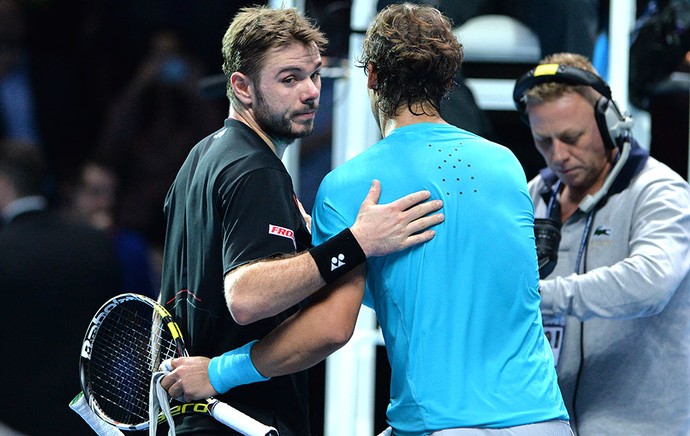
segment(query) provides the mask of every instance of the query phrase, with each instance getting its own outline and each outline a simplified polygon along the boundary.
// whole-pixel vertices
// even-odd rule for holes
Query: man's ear
[[[238,72],[232,72],[230,79],[231,85],[236,96],[240,102],[246,106],[251,106],[254,94],[254,86],[252,80],[246,75],[242,73]]]
[[[378,89],[377,76],[376,71],[373,65],[374,64],[369,63],[366,68],[367,70],[367,85],[368,89],[376,90]]]

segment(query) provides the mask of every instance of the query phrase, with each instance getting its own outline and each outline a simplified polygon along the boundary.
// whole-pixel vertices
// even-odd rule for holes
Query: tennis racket
[[[128,431],[149,429],[149,396],[152,377],[165,359],[188,356],[179,327],[165,308],[146,296],[130,293],[119,295],[107,301],[95,314],[87,330],[82,346],[80,361],[80,382],[88,408],[73,408],[100,434],[89,420],[94,414],[113,427]],[[200,413],[207,414],[229,427],[245,435],[254,436],[277,436],[278,432],[273,428],[263,424],[217,399],[210,398],[203,402],[180,405],[171,408],[172,415],[183,413]]]
[[[123,433],[116,427],[109,424],[100,418],[94,412],[89,406],[82,391],[70,402],[69,407],[81,416],[82,419],[100,436],[123,436]]]

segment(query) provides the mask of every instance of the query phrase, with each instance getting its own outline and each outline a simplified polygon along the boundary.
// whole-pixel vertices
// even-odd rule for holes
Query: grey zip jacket
[[[650,436],[690,436],[690,186],[680,176],[633,143],[630,155],[605,197],[595,206],[591,225],[583,245],[583,240],[588,214],[578,210],[562,225],[557,267],[540,285],[542,314],[566,315],[564,340],[557,369],[560,387],[575,431],[580,436]],[[535,207],[535,218],[545,217],[552,189],[557,180],[553,172],[546,168],[528,184]],[[582,248],[579,274],[575,272],[578,254]]]

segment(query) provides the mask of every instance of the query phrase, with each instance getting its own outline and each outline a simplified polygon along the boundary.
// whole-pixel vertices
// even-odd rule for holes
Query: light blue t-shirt
[[[365,304],[374,308],[381,326],[392,371],[390,401],[387,413],[389,424],[401,435],[419,435],[446,428],[467,427],[501,428],[568,417],[558,386],[551,351],[544,334],[539,308],[538,273],[533,226],[533,205],[528,192],[523,169],[510,150],[451,125],[422,123],[398,128],[383,140],[334,170],[325,177],[318,191],[313,212],[313,238],[316,245],[354,223],[357,213],[373,179],[380,179],[382,187],[380,203],[387,203],[412,192],[424,189],[430,190],[432,198],[444,200],[445,221],[436,227],[437,236],[429,242],[392,255],[368,259]]]

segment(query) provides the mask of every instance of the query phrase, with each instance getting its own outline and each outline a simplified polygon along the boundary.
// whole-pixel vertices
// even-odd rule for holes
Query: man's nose
[[[303,98],[306,101],[312,101],[318,99],[320,95],[320,91],[321,87],[319,82],[311,78],[309,78],[305,83]]]
[[[552,144],[552,154],[551,161],[560,163],[568,159],[569,154],[567,150],[567,145],[559,140],[554,138]]]

